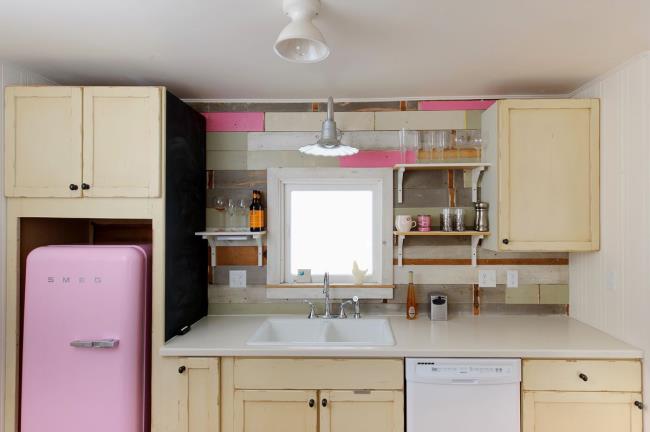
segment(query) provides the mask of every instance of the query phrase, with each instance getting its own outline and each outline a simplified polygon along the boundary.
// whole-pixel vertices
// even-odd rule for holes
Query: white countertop
[[[557,358],[643,358],[643,351],[578,321],[565,316],[451,316],[448,322],[432,322],[425,316],[420,316],[417,320],[409,321],[402,317],[388,316],[396,342],[394,346],[362,347],[250,346],[246,343],[261,323],[271,316],[247,315],[242,316],[208,316],[198,321],[186,335],[174,337],[160,349],[161,356],[265,356],[334,357],[500,357]]]

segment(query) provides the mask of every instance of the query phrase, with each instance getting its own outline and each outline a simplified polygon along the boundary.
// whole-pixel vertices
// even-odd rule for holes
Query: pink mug
[[[431,220],[432,220],[430,215],[418,215],[417,218],[417,230],[421,232],[427,232],[431,231]]]

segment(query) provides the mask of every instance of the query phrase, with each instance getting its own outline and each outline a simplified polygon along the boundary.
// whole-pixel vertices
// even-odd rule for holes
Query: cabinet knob
[[[69,187],[69,188],[71,191],[75,191],[78,190],[78,185],[74,184],[70,184]]]
[[[186,370],[186,366],[180,366],[178,369],[178,373],[181,374],[183,374]]]
[[[502,243],[507,245],[508,243],[509,245],[509,241],[506,237],[506,239],[504,239],[503,238]]]
[[[644,406],[643,402],[639,401],[635,401],[634,404],[638,409],[642,410],[644,407]]]
[[[583,373],[581,373],[578,375],[580,379],[586,382],[588,381],[588,376]]]
[[[83,189],[81,190],[86,190],[90,189],[90,185],[86,183],[82,183],[81,188]]]
[[[315,400],[314,399],[310,399],[308,403],[309,405],[309,407],[314,407],[315,403]]]
[[[327,407],[328,402],[327,399],[323,398],[325,399],[322,399],[321,403],[322,407]]]

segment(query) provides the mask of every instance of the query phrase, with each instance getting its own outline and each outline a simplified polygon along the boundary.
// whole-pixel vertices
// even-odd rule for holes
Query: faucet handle
[[[352,301],[354,304],[354,313],[353,317],[356,319],[360,319],[361,318],[360,309],[360,305],[359,298],[358,296],[354,296],[352,297]]]
[[[315,312],[315,307],[313,303],[307,299],[304,299],[304,303],[306,303],[310,306],[310,310],[307,317],[309,319],[313,319],[318,317],[316,313]]]

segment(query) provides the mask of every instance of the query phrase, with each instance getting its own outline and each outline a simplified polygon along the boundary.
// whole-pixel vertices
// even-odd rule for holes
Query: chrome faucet
[[[331,314],[331,305],[330,292],[329,275],[326,271],[324,275],[323,286],[323,293],[325,296],[325,313],[320,317],[324,319],[328,319],[335,318]]]

